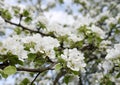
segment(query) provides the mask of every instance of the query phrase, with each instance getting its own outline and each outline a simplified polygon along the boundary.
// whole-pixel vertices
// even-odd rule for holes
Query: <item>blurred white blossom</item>
[[[64,54],[61,55],[61,59],[62,57],[67,63],[67,67],[75,71],[79,71],[80,70],[84,72],[85,71],[84,68],[86,65],[86,63],[84,61],[84,54],[79,51],[75,48],[73,49],[66,49],[64,50]]]
[[[119,57],[120,57],[120,44],[115,44],[114,47],[115,48],[107,49],[107,53],[108,53],[105,58],[108,59],[115,59]]]

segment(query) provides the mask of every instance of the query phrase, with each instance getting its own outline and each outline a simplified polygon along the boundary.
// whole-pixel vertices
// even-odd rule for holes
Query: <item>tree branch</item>
[[[82,78],[80,74],[79,76],[79,85],[83,85],[82,80]]]
[[[30,85],[33,85],[34,82],[40,74],[40,71],[33,80]]]
[[[0,69],[4,69],[5,67],[9,66],[9,63],[6,61],[0,64]]]
[[[47,67],[40,68],[36,69],[25,68],[21,67],[17,67],[17,71],[21,71],[34,72],[40,72],[41,73],[47,70],[52,70],[52,67],[57,63],[54,63],[52,64]]]
[[[56,85],[61,77],[65,75],[66,73],[66,71],[63,67],[61,70],[57,75],[53,83],[53,85]]]
[[[104,40],[110,39],[109,38],[112,34],[114,28],[111,28],[109,32],[106,34],[108,34],[106,38]]]
[[[43,36],[50,36],[54,38],[56,38],[56,36],[55,35],[51,35],[43,33],[37,30],[33,30],[28,28],[24,26],[19,23],[19,24],[11,22],[11,21],[4,19],[4,21],[12,25],[20,27],[24,30],[28,30],[30,32],[34,33],[38,33],[42,35]]]

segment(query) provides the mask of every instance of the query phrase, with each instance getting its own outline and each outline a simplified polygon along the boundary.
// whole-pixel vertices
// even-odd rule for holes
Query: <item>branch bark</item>
[[[30,32],[34,33],[38,33],[42,35],[43,36],[50,36],[54,38],[56,38],[56,36],[55,35],[51,35],[43,33],[37,30],[33,30],[26,27],[20,24],[21,23],[18,24],[5,19],[4,20],[5,22],[15,26],[21,27],[23,30],[28,30]]]
[[[30,85],[34,85],[33,84],[37,78],[40,74],[40,71],[33,80]]]
[[[25,68],[21,67],[17,67],[17,71],[21,71],[34,72],[40,72],[41,73],[48,70],[52,70],[52,67],[57,63],[54,63],[52,64],[47,67],[40,68],[36,69]]]
[[[110,39],[108,38],[111,36],[114,29],[115,28],[111,28],[109,32],[108,31],[107,36],[104,40]]]
[[[61,77],[65,75],[66,74],[66,70],[62,68],[61,70],[57,75],[54,81],[53,80],[53,85],[56,85]]]

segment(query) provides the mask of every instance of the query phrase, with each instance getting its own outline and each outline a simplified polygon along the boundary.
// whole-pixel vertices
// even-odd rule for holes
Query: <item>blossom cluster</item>
[[[11,52],[13,54],[18,56],[18,58],[23,59],[24,59],[28,58],[27,54],[30,53],[35,53],[40,52],[44,53],[44,51],[46,55],[51,58],[55,59],[55,52],[53,51],[54,49],[54,47],[58,47],[59,45],[59,41],[51,37],[40,37],[42,36],[38,34],[34,34],[33,36],[22,37],[15,35],[17,36],[10,37],[2,41],[2,46],[0,50],[0,54],[4,54],[4,55],[8,53],[6,52]],[[29,50],[25,50],[26,44]]]
[[[86,63],[84,61],[84,54],[79,51],[75,48],[73,49],[65,49],[62,55],[61,54],[61,58],[65,60],[67,63],[67,67],[75,71],[77,71],[81,70],[83,73],[85,71],[84,68],[86,65]]]
[[[107,49],[107,53],[108,53],[105,58],[108,59],[115,59],[120,57],[120,44],[115,44],[114,47],[115,48]]]

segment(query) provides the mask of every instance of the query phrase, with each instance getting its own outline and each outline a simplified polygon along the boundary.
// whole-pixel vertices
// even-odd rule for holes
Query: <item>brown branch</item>
[[[4,69],[5,67],[9,66],[9,63],[6,61],[4,61],[4,62],[0,64],[0,69]]]
[[[79,85],[83,85],[82,80],[82,76],[83,75],[79,74]]]
[[[17,71],[21,71],[34,72],[40,72],[41,73],[48,70],[52,70],[52,67],[57,63],[54,63],[52,64],[47,67],[40,68],[36,69],[25,68],[21,67],[17,67]]]
[[[107,34],[107,36],[104,40],[110,39],[108,38],[111,36],[114,29],[114,28],[113,26]]]
[[[57,63],[54,63],[52,64],[47,67],[36,69],[24,68],[17,68],[17,71],[21,71],[34,72],[38,72],[38,73],[33,80],[30,85],[34,85],[33,84],[37,78],[40,74],[41,73],[48,70],[52,70],[52,67]]]
[[[65,75],[66,73],[66,71],[63,67],[61,70],[57,75],[53,83],[53,85],[56,85],[61,77]]]
[[[40,71],[33,80],[30,85],[34,85],[33,84],[37,78],[40,74]]]
[[[18,24],[5,19],[4,20],[4,21],[12,25],[20,27],[24,30],[28,30],[30,32],[34,33],[38,33],[42,35],[43,36],[50,36],[54,38],[56,38],[56,36],[55,35],[51,35],[43,33],[37,30],[33,30],[26,27],[20,24],[21,23]]]

